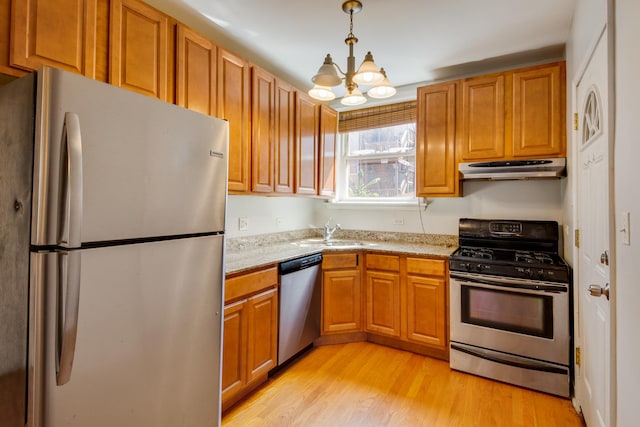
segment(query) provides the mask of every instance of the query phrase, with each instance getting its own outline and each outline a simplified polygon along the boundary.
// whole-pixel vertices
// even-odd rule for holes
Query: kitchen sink
[[[344,240],[332,240],[326,241],[323,239],[307,239],[302,241],[297,242],[293,243],[301,247],[320,247],[343,248],[350,248],[355,247],[370,246],[374,244],[370,243],[364,243],[360,241]]]

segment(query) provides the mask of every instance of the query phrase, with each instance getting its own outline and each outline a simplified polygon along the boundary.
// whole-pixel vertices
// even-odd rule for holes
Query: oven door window
[[[553,339],[553,297],[548,295],[535,295],[510,291],[499,290],[463,285],[461,289],[461,321],[465,323],[539,337]]]

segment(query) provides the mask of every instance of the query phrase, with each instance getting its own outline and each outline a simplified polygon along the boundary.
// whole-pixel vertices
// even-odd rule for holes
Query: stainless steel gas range
[[[558,253],[559,236],[558,223],[551,221],[534,221],[459,219],[459,249],[450,256],[450,366],[454,369],[565,397],[570,396],[571,307],[570,269]]]

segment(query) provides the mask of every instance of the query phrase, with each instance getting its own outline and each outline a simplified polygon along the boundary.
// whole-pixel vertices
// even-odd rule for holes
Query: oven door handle
[[[466,346],[462,346],[451,342],[451,349],[452,349],[483,359],[497,363],[525,369],[566,375],[568,370],[567,368],[549,366],[546,364],[542,364],[533,362],[529,363],[521,361],[508,360],[485,353],[481,351],[472,349]]]
[[[515,288],[523,290],[554,292],[568,292],[568,286],[563,284],[556,284],[551,282],[547,282],[530,280],[513,279],[495,276],[491,276],[468,273],[450,272],[450,278],[463,282],[474,284],[488,285],[497,288]]]

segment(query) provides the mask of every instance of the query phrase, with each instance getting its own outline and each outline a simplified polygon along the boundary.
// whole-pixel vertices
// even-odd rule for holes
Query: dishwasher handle
[[[283,262],[279,264],[279,274],[284,275],[292,273],[298,271],[320,264],[322,261],[322,253],[312,254],[313,255],[306,256]]]

